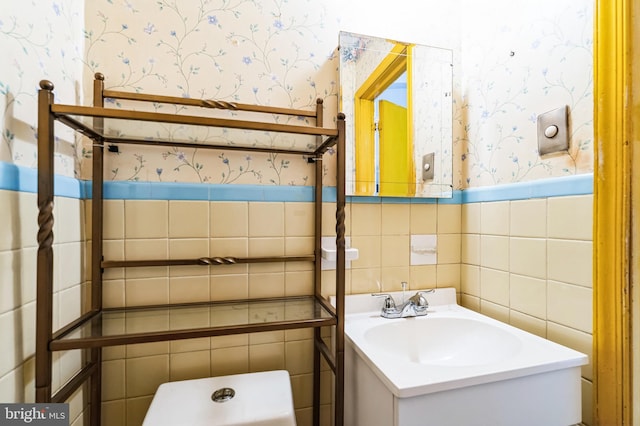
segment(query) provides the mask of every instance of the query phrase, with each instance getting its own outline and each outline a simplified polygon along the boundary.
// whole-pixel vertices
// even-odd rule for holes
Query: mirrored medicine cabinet
[[[421,197],[444,198],[452,196],[452,56],[451,50],[347,32],[339,32],[339,50],[340,110],[346,114],[346,195],[397,197]]]

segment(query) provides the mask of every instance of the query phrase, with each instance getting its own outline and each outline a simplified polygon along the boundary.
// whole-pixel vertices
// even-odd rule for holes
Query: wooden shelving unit
[[[345,215],[345,154],[344,115],[338,114],[336,129],[322,127],[323,116],[321,99],[313,111],[123,92],[104,89],[104,76],[97,74],[94,83],[94,107],[55,104],[52,82],[40,82],[38,120],[38,224],[36,362],[36,402],[63,402],[89,379],[91,424],[100,425],[101,383],[101,348],[107,346],[302,328],[314,328],[314,424],[319,425],[320,411],[320,364],[323,357],[334,373],[334,425],[343,426],[344,351]],[[295,256],[240,258],[225,256],[188,259],[150,259],[131,261],[116,261],[103,258],[103,178],[105,150],[121,144],[156,145],[190,148],[251,151],[303,155],[315,166],[315,234],[314,253]],[[293,262],[305,261],[314,263],[314,294],[302,297],[255,299],[140,307],[102,308],[102,275],[105,268],[151,266],[198,265],[221,268],[231,264],[246,263]],[[56,120],[93,140],[91,291],[91,307],[85,314],[58,330],[53,330],[53,278],[54,124]],[[335,307],[322,295],[320,242],[322,221],[323,156],[332,147],[337,153],[336,236],[337,255]],[[79,372],[57,392],[52,393],[52,352],[73,349],[87,350],[86,363]],[[140,110],[105,107],[105,99],[129,101],[141,105]],[[321,327],[333,326],[335,339],[330,348],[322,337]],[[165,113],[153,108],[159,104],[173,106],[177,113]],[[223,136],[215,133],[211,129],[224,129]],[[286,118],[278,121],[268,120],[276,116]]]

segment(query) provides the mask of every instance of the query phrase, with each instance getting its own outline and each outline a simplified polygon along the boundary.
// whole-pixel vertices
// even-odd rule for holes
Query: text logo
[[[0,404],[0,426],[34,425],[35,426],[69,426],[70,422],[69,415],[69,405],[66,403],[30,403],[15,403],[13,404]]]

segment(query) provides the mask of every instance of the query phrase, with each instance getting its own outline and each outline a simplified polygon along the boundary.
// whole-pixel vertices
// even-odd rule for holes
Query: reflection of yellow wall
[[[411,64],[407,56],[411,53],[411,46],[398,43],[393,48],[355,93],[354,117],[355,131],[355,195],[370,195],[375,194],[375,141],[374,100],[401,75],[407,71],[407,89],[406,134],[405,141],[408,151],[403,151],[407,156],[405,163],[409,165],[405,169],[403,182],[411,182],[411,188],[408,192],[404,189],[399,193],[391,193],[386,195],[414,195],[415,171],[413,165],[413,151],[412,130],[413,126],[410,119],[412,115],[411,88]],[[393,158],[389,158],[385,161],[380,153],[381,169],[383,163],[393,164]]]

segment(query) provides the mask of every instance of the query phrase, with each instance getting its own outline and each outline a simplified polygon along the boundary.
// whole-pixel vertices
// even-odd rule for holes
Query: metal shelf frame
[[[336,129],[324,128],[322,100],[318,99],[315,111],[234,103],[224,101],[191,99],[108,90],[104,89],[104,75],[96,73],[93,86],[94,105],[90,107],[55,104],[52,82],[41,80],[38,98],[38,251],[37,256],[36,353],[35,402],[65,402],[84,382],[89,382],[90,424],[100,425],[102,347],[116,345],[301,328],[314,328],[313,419],[315,426],[320,424],[320,382],[321,358],[325,359],[334,374],[334,425],[343,426],[344,395],[345,197],[345,116],[338,113]],[[309,255],[244,258],[221,256],[186,259],[104,260],[103,255],[103,177],[105,148],[113,144],[137,144],[267,152],[306,155],[309,163],[315,164],[315,234],[314,253]],[[105,309],[102,302],[102,275],[105,268],[151,266],[188,265],[223,268],[227,265],[245,263],[290,262],[314,262],[314,294],[302,297],[204,302],[176,305],[113,308]],[[53,330],[53,245],[55,120],[65,124],[93,141],[91,285],[91,301],[89,310],[59,330]],[[105,121],[110,119],[143,122],[282,133],[312,137],[317,143],[305,145],[304,149],[288,146],[256,146],[133,137],[109,134],[105,130]],[[135,332],[103,333],[110,317],[134,318],[141,313],[179,316],[181,312],[207,309],[212,319],[226,306],[240,306],[247,309],[291,303],[304,313],[260,323],[247,321],[231,324],[210,323],[185,327]],[[323,155],[330,148],[336,149],[337,157],[336,237],[337,256],[336,271],[335,307],[322,295],[321,258]],[[213,117],[202,115],[171,114],[104,107],[106,98],[137,102],[148,105],[166,104],[193,109],[231,110],[236,115],[247,113],[255,115],[296,117],[295,124]],[[85,365],[57,393],[52,391],[52,352],[72,349],[86,350]],[[335,338],[331,348],[323,340],[322,327],[333,327]]]

